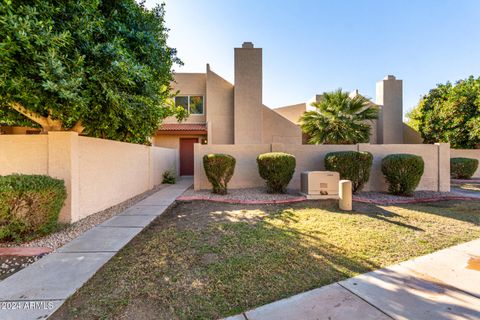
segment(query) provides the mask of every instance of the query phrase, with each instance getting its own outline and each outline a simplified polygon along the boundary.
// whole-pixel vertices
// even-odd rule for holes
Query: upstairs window
[[[204,97],[202,96],[197,96],[191,95],[193,96],[179,96],[175,97],[175,105],[183,107],[186,110],[191,114],[204,114],[204,101],[203,103]]]

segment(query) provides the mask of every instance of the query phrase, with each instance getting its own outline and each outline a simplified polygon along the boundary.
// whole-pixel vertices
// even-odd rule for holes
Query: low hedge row
[[[400,195],[411,195],[418,186],[424,171],[424,163],[422,157],[410,154],[391,154],[382,159],[381,170],[388,184],[388,191],[393,194]],[[326,170],[339,172],[341,179],[347,179],[352,181],[353,192],[360,190],[368,182],[373,161],[373,155],[368,152],[343,151],[328,153],[325,157],[324,161]],[[267,191],[271,193],[281,193],[285,191],[295,172],[296,160],[293,155],[280,152],[272,152],[259,155],[256,159],[260,176],[266,181]],[[229,155],[221,154],[210,154],[203,157],[204,168],[208,179],[212,185],[214,193],[227,194],[227,184],[233,175],[236,159]]]
[[[14,174],[6,176],[0,176],[0,240],[13,241],[21,241],[28,240],[37,236],[48,234],[56,228],[59,214],[67,195],[65,186],[63,180],[54,179],[48,176],[38,175],[22,175]]]

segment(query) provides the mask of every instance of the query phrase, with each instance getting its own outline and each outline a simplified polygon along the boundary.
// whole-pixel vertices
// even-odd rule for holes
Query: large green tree
[[[320,102],[313,103],[315,110],[305,112],[302,116],[300,120],[302,130],[309,136],[309,143],[314,144],[349,144],[364,143],[368,142],[370,137],[371,127],[368,122],[378,118],[378,108],[366,98],[358,94],[351,98],[348,93],[338,89],[337,91],[324,93]]]
[[[454,84],[448,82],[445,84],[439,84],[421,99],[419,103],[408,115],[409,119],[409,123],[412,127],[420,132],[425,143],[450,142],[453,148],[466,148],[468,149],[480,147],[480,78],[475,78],[472,76],[466,79],[458,81]]]
[[[72,130],[96,137],[139,143],[147,143],[149,138],[155,131],[163,118],[176,114],[180,119],[185,116],[183,109],[174,107],[169,102],[173,64],[181,64],[174,49],[166,46],[167,30],[164,24],[164,6],[160,5],[150,10],[132,0],[0,0],[0,122],[9,124],[34,125],[42,127],[44,131],[59,130]]]

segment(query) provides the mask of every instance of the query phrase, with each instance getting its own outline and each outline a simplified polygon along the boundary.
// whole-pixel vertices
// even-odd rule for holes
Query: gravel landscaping
[[[261,188],[230,189],[229,189],[227,195],[214,194],[209,190],[204,190],[196,191],[192,188],[186,190],[184,194],[176,200],[209,200],[219,202],[230,202],[234,203],[236,202],[261,203],[270,202],[293,201],[302,201],[307,199],[296,190],[287,190],[287,194],[275,194],[267,193],[265,188]]]
[[[273,194],[267,193],[265,188],[257,188],[233,189],[229,190],[227,195],[222,195],[214,194],[209,190],[194,191],[191,187],[180,197],[176,200],[183,201],[202,200],[218,202],[256,204],[267,204],[305,201],[307,199],[296,190],[290,190],[285,194]],[[480,194],[469,194],[453,188],[451,192],[416,191],[414,195],[409,197],[392,195],[385,192],[359,192],[353,196],[353,200],[357,202],[362,202],[378,204],[413,203],[418,202],[444,200],[459,200],[463,199],[467,200],[478,197],[480,198]]]

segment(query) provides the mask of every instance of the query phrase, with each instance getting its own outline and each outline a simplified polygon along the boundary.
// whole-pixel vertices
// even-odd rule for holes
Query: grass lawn
[[[181,203],[164,214],[138,236],[108,263],[54,315],[52,319],[212,319],[230,315],[311,289],[480,237],[480,201],[461,202],[453,201],[414,205],[386,206],[355,204],[354,212],[348,213],[338,211],[334,202],[312,202],[284,205],[238,205],[201,202]]]

